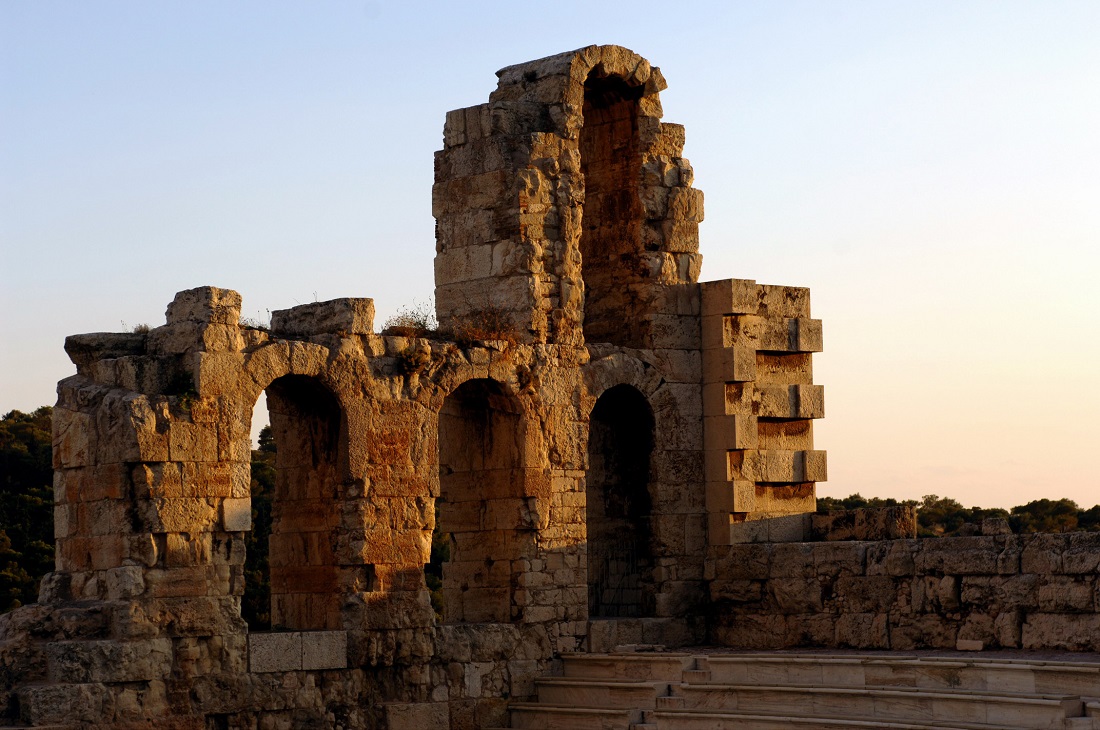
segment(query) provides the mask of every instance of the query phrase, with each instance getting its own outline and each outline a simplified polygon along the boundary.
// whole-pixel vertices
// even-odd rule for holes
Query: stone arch
[[[586,515],[588,554],[589,616],[594,617],[634,617],[654,614],[652,574],[654,564],[650,521],[653,505],[650,491],[651,463],[655,434],[654,414],[645,396],[633,385],[621,384],[606,389],[596,401],[589,419],[588,468],[586,479]]]
[[[604,342],[623,346],[644,347],[644,337],[639,327],[641,310],[636,288],[628,284],[638,277],[637,258],[642,252],[642,233],[644,214],[640,193],[642,166],[638,103],[644,91],[642,85],[632,85],[619,76],[600,75],[598,67],[590,73],[584,84],[583,121],[578,140],[584,189],[579,246],[584,297],[583,331],[586,342]]]
[[[341,612],[345,568],[335,552],[342,512],[340,502],[347,475],[347,422],[343,406],[334,389],[317,367],[294,367],[288,343],[275,343],[257,352],[244,369],[254,387],[246,389],[254,402],[265,392],[275,451],[272,493],[253,496],[253,549],[260,551],[246,556],[246,596],[255,601],[257,584],[267,579],[269,615],[250,615],[252,629],[322,630],[342,628]],[[252,488],[260,486],[253,477]]]
[[[436,502],[436,546],[438,566],[429,565],[429,578],[435,570],[440,583],[435,591],[436,607],[445,623],[509,622],[520,618],[521,609],[516,600],[515,590],[525,561],[534,555],[534,527],[525,497],[524,474],[525,418],[518,400],[494,379],[480,378],[465,381],[444,398],[438,417],[439,496]]]

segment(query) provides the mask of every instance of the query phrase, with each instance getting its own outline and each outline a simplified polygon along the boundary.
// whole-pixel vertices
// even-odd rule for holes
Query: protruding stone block
[[[374,307],[373,300],[368,298],[344,298],[327,301],[311,303],[284,310],[272,311],[272,331],[275,336],[282,337],[298,338],[321,334],[361,335],[373,333]]]
[[[88,334],[72,335],[65,338],[64,348],[71,361],[81,369],[98,360],[144,354],[147,335],[143,333],[90,333]]]
[[[752,280],[730,279],[721,280],[701,283],[702,295],[702,316],[713,315],[742,314],[753,314],[757,312],[758,303],[756,282]]]
[[[823,349],[822,320],[800,318],[791,320],[791,349],[798,352],[821,352]]]

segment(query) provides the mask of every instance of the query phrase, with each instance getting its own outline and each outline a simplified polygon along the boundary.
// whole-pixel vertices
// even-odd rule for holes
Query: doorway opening
[[[591,415],[588,448],[589,465],[586,482],[586,510],[588,554],[589,617],[639,617],[653,614],[651,526],[650,461],[654,445],[654,418],[648,402],[635,387],[620,385],[608,389],[597,401]]]

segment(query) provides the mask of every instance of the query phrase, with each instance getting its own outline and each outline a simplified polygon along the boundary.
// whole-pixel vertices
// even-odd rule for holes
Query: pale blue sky
[[[827,418],[816,425],[817,445],[829,451],[830,479],[818,493],[914,497],[936,492],[970,504],[1007,506],[1042,497],[1069,496],[1088,506],[1100,501],[1100,428],[1100,41],[1100,2],[823,2],[632,3],[74,2],[4,0],[0,13],[0,412],[53,402],[54,383],[74,371],[61,349],[64,335],[159,323],[175,291],[208,283],[241,291],[247,317],[302,302],[345,296],[374,296],[380,319],[432,291],[433,221],[430,212],[431,165],[447,110],[485,101],[499,67],[594,43],[624,44],[661,66],[670,86],[662,96],[666,119],[687,126],[687,153],[706,196],[703,279],[734,277],[812,287],[814,315],[825,320],[826,351],[815,360],[816,380],[826,386]]]

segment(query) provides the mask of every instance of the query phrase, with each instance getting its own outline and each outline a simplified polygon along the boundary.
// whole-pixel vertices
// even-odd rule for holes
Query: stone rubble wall
[[[963,648],[1100,651],[1100,533],[1083,533],[1008,535],[846,542],[737,545],[715,550],[708,564],[711,639],[720,645],[751,649],[810,647],[895,650]]]

